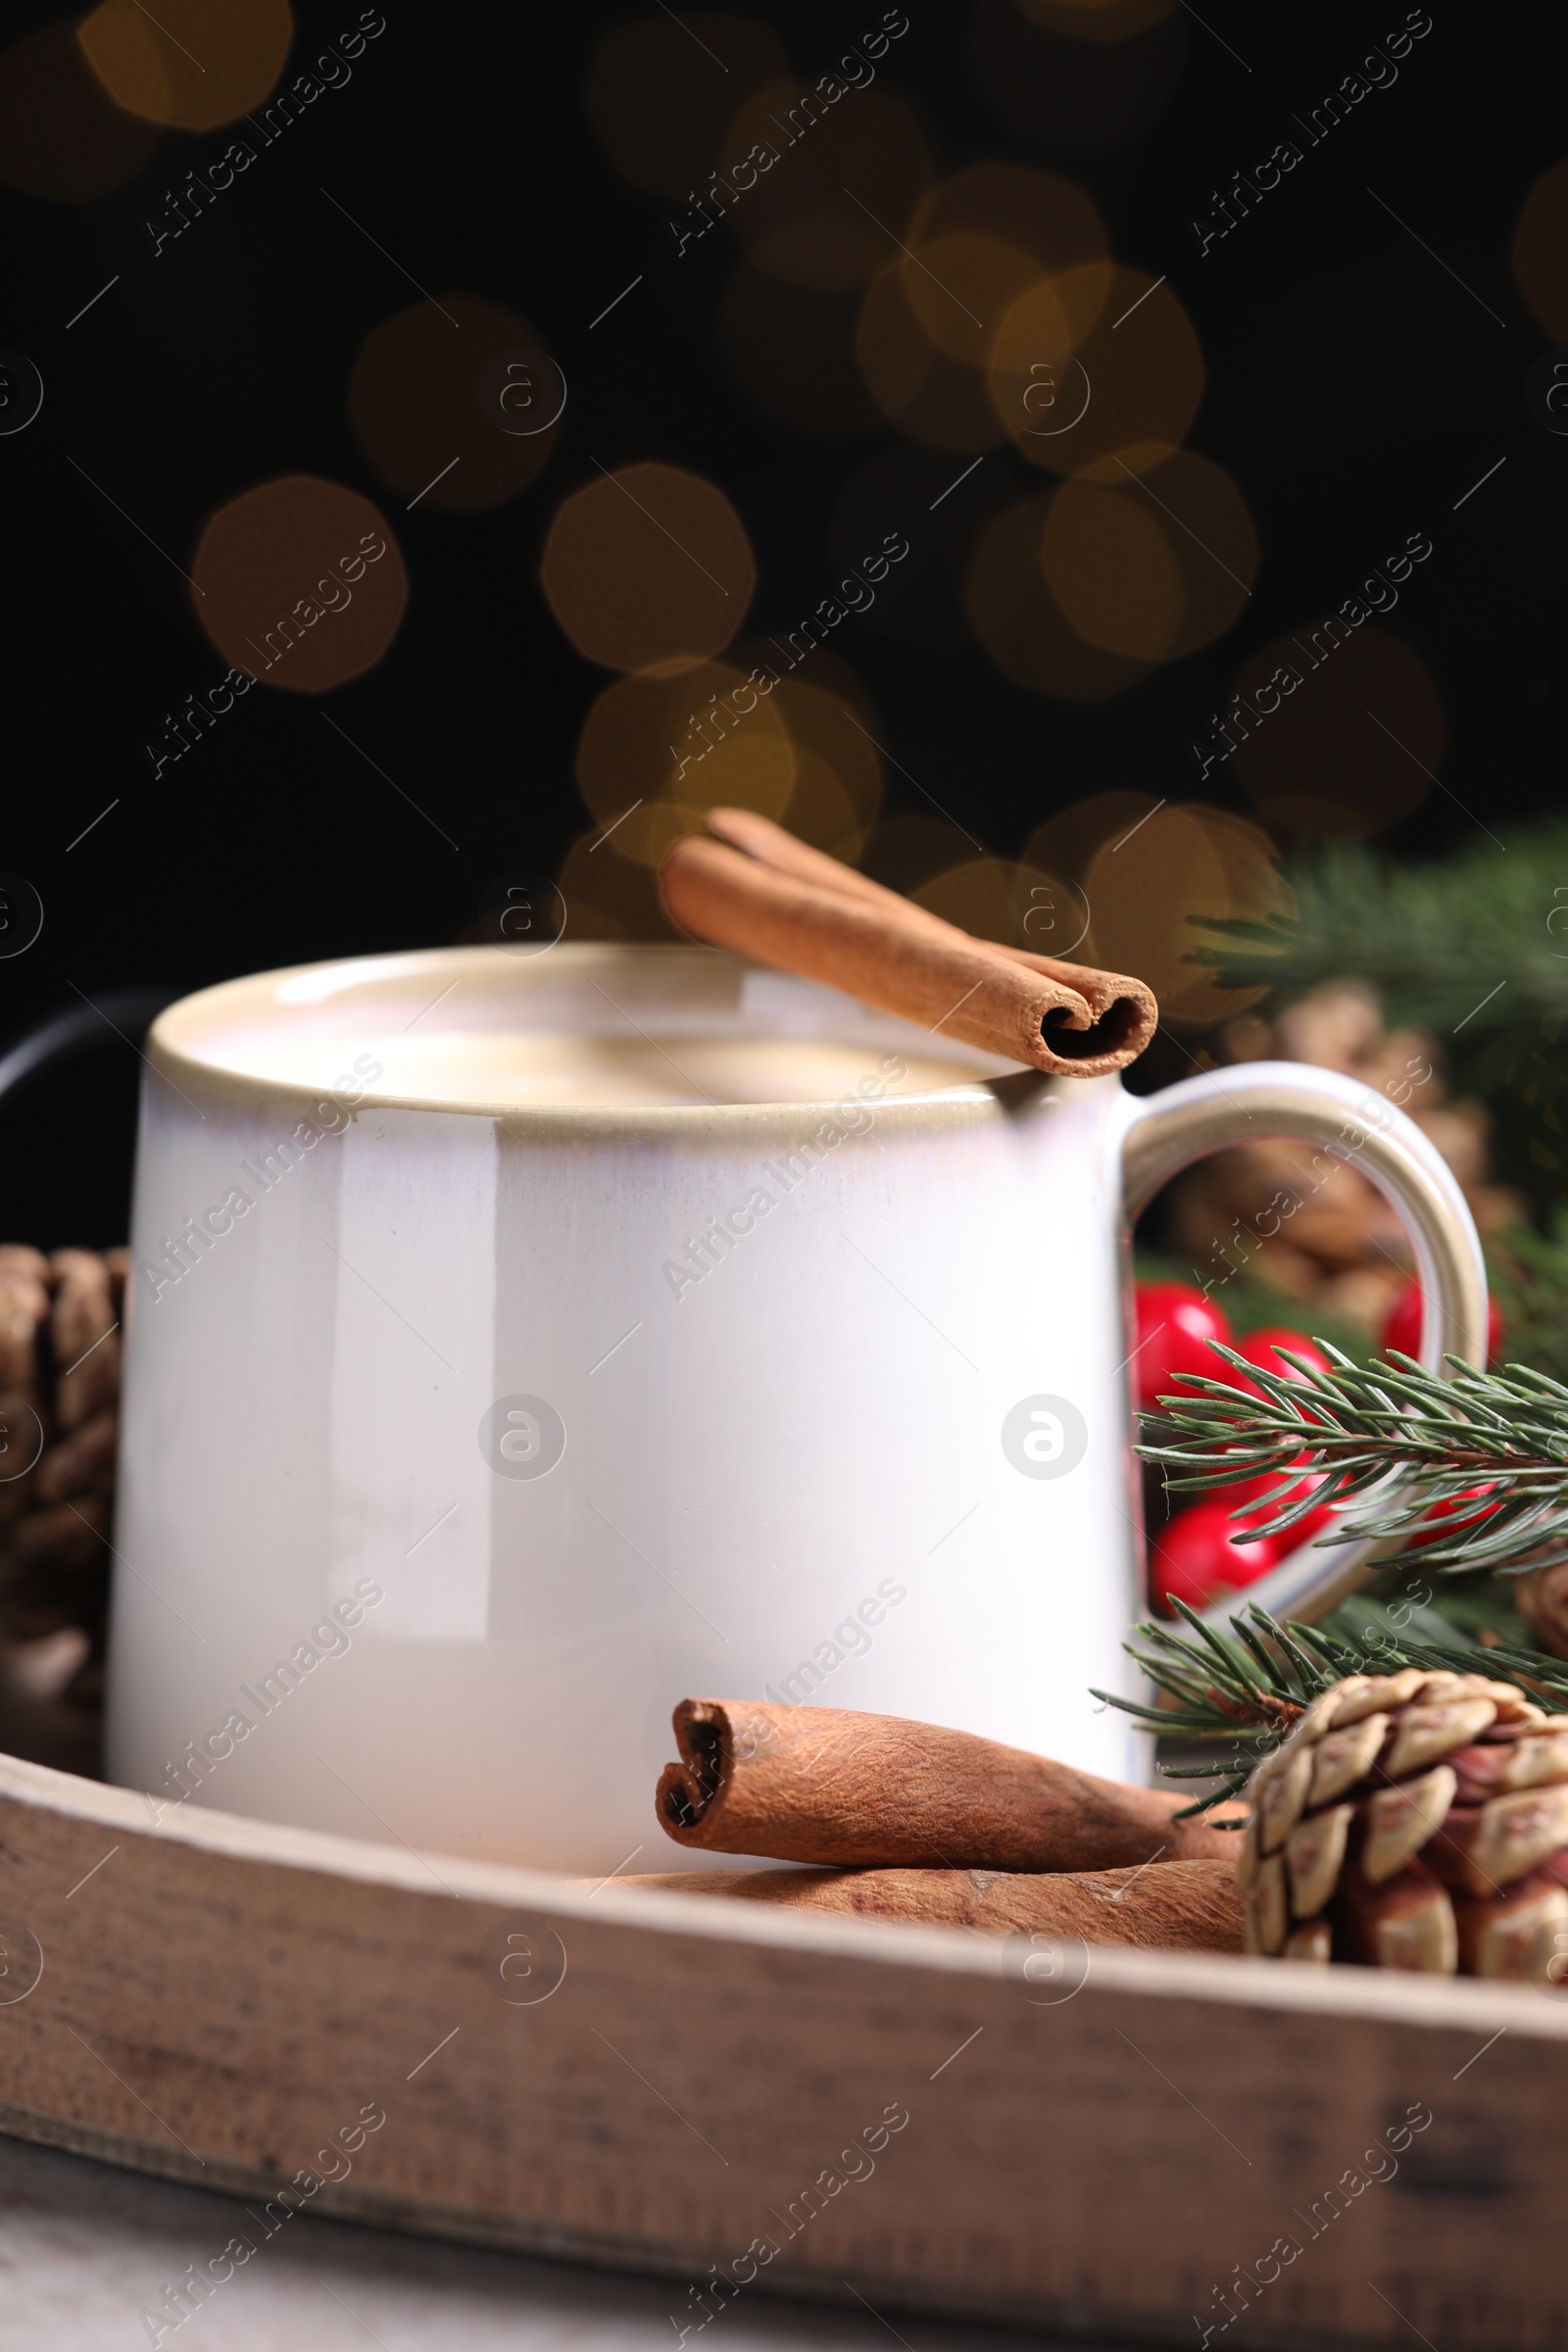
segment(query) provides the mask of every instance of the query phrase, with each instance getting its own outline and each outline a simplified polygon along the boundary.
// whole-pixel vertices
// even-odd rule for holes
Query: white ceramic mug
[[[109,1700],[109,1772],[165,1809],[186,1801],[421,1847],[593,1873],[678,1868],[694,1859],[661,1836],[652,1798],[682,1696],[761,1696],[924,1717],[1131,1779],[1148,1768],[1123,1718],[1088,1693],[1137,1686],[1121,1644],[1139,1605],[1139,1486],[1130,1449],[1126,1217],[1176,1167],[1235,1139],[1290,1132],[1356,1160],[1405,1214],[1429,1303],[1425,1352],[1479,1353],[1486,1306],[1479,1248],[1458,1186],[1419,1129],[1349,1081],[1291,1063],[1216,1071],[1138,1101],[1115,1079],[1049,1079],[952,1045],[833,992],[701,948],[564,945],[532,959],[500,948],[438,951],[278,972],[211,989],[167,1010],[149,1037],[135,1195]],[[545,1077],[624,1053],[672,1073],[673,1102],[526,1102],[476,1070],[521,1036]],[[1256,1590],[1273,1603],[1312,1603],[1353,1576],[1358,1551],[1300,1552]],[[747,1101],[752,1070],[782,1054],[833,1072],[819,1101]]]

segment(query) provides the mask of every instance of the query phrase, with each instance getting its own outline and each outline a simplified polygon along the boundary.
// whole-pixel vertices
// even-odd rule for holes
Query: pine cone
[[[127,1251],[58,1250],[48,1257],[24,1246],[0,1246],[0,1642],[27,1642],[74,1625],[87,1633],[90,1649],[64,1695],[79,1705],[96,1705],[101,1697],[117,1441],[121,1355],[120,1328],[128,1259]]]
[[[1411,1271],[1408,1240],[1395,1211],[1357,1167],[1342,1161],[1325,1172],[1312,1147],[1280,1139],[1230,1147],[1181,1174],[1172,1184],[1169,1213],[1173,1245],[1224,1280],[1244,1266],[1290,1297],[1323,1306],[1375,1333]],[[1306,1062],[1354,1077],[1372,1101],[1386,1101],[1404,1108],[1447,1161],[1484,1235],[1529,1220],[1523,1197],[1490,1179],[1490,1114],[1480,1101],[1447,1102],[1438,1043],[1418,1030],[1385,1030],[1379,997],[1361,981],[1328,981],[1281,1012],[1273,1025],[1249,1012],[1226,1026],[1215,1045],[1221,1065],[1274,1057]]]
[[[1568,1658],[1568,1563],[1533,1570],[1516,1579],[1514,1592],[1517,1609],[1546,1649],[1558,1657]]]
[[[1475,1675],[1408,1669],[1387,1677],[1350,1676],[1317,1696],[1251,1778],[1252,1810],[1237,1874],[1246,1901],[1249,1950],[1260,1954],[1548,1983],[1561,1981],[1560,1953],[1568,1952],[1568,1719],[1549,1717],[1516,1686]]]

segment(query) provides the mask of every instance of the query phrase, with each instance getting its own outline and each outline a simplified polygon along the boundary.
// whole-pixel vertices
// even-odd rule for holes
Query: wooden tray
[[[1294,2348],[1351,2345],[1556,2352],[1568,2337],[1568,2281],[1561,2256],[1568,2138],[1568,2001],[1536,1990],[1255,1962],[1099,1951],[1038,1986],[1005,1973],[1001,1946],[957,1934],[768,1914],[758,1908],[450,1860],[187,1808],[156,1827],[141,1796],[9,1757],[1,1760],[0,2130],[244,2198],[192,2260],[220,2278],[302,2209],[526,2251],[668,2274],[675,2340],[745,2295],[782,2291],[1144,2342]]]

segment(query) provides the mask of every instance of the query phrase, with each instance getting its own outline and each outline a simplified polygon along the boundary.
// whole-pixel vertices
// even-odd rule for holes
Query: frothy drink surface
[[[414,1094],[433,1100],[589,1106],[832,1102],[853,1094],[861,1081],[879,1081],[888,1094],[916,1094],[971,1083],[973,1072],[958,1062],[935,1055],[895,1057],[872,1047],[818,1040],[675,1036],[661,1041],[538,1033],[466,1032],[434,1037],[380,1039],[370,1049],[385,1069],[375,1091]]]

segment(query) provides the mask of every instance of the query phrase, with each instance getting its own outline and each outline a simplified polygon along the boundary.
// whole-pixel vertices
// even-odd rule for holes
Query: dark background
[[[594,45],[629,10],[440,12],[386,0],[386,27],[355,71],[156,263],[143,220],[228,134],[166,132],[135,182],[91,204],[51,203],[0,188],[5,276],[0,341],[33,359],[46,383],[38,420],[0,445],[8,589],[5,867],[36,886],[47,914],[38,943],[0,968],[0,1048],[79,997],[145,980],[184,991],[258,967],[449,941],[472,921],[487,882],[510,868],[551,873],[589,819],[571,776],[576,737],[607,673],[574,653],[540,593],[538,554],[559,502],[604,466],[665,458],[722,485],[750,531],[760,573],[749,628],[787,626],[821,594],[831,514],[847,475],[901,438],[887,423],[835,438],[760,417],[723,359],[717,318],[740,250],[724,225],[671,268],[666,204],[628,185],[598,145],[582,98]],[[1381,553],[1424,529],[1439,551],[1393,622],[1436,681],[1448,724],[1443,784],[1491,825],[1545,808],[1557,774],[1566,443],[1531,418],[1523,381],[1547,345],[1511,277],[1509,244],[1531,182],[1562,154],[1563,37],[1543,14],[1509,58],[1507,22],[1438,6],[1391,90],[1374,92],[1235,235],[1200,258],[1189,221],[1237,166],[1250,170],[1405,11],[1178,9],[1152,34],[1168,95],[1144,127],[1102,153],[1078,151],[1069,44],[982,0],[984,40],[1014,43],[1001,113],[974,71],[970,12],[908,0],[909,30],[882,60],[878,85],[916,104],[941,172],[989,157],[1061,171],[1094,197],[1119,261],[1170,278],[1200,338],[1209,386],[1186,445],[1228,468],[1250,507],[1263,550],[1254,598],[1226,637],[1102,704],[1057,703],[1010,685],[977,646],[935,657],[850,625],[834,642],[873,696],[888,746],[992,852],[1011,856],[1054,808],[1112,785],[1247,808],[1222,768],[1200,790],[1188,747],[1254,649],[1344,596]],[[155,782],[144,745],[223,669],[181,576],[213,509],[253,484],[292,471],[318,472],[372,498],[393,528],[412,581],[404,625],[378,667],[323,698],[257,687],[194,753]],[[323,182],[431,294],[484,294],[528,316],[562,363],[571,393],[550,463],[521,496],[471,517],[405,504],[370,468],[345,416],[345,389],[364,337],[418,294],[322,197]],[[105,1245],[124,1238],[137,1062],[106,1030],[106,1047],[4,1102],[5,1238]],[[761,11],[808,78],[882,13],[870,5]],[[1470,834],[1456,801],[1434,789],[1388,839],[1396,854],[1438,852]],[[291,74],[359,11],[299,6]],[[322,707],[440,823],[456,853],[320,720]],[[590,337],[587,324],[638,270],[646,280]],[[924,805],[892,767],[884,812]],[[62,14],[12,6],[8,40]],[[1004,447],[984,473],[1041,485]],[[117,270],[122,281],[68,332],[65,321]],[[1454,502],[1500,457],[1507,465],[1455,514]],[[1433,252],[1371,199],[1370,182]]]

